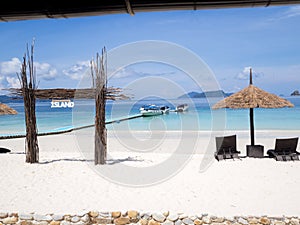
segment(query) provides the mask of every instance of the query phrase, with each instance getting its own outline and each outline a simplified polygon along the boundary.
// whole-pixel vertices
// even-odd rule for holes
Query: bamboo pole
[[[39,149],[37,135],[36,115],[35,112],[35,96],[34,91],[36,87],[35,74],[33,63],[33,45],[32,43],[30,55],[29,53],[28,46],[27,48],[28,64],[26,62],[26,53],[23,60],[21,71],[21,76],[20,80],[21,82],[24,101],[25,120],[26,126],[26,138],[25,142],[26,162],[29,163],[38,163],[39,159]],[[27,66],[29,70],[29,84],[27,78]]]
[[[102,55],[97,54],[96,61],[91,61],[91,66],[92,76],[95,80],[94,84],[96,85],[95,98],[95,156],[95,160],[94,158],[95,165],[100,164],[105,164],[107,157],[107,132],[105,124],[105,117],[106,95],[107,80],[106,59],[106,51],[104,47],[102,50]]]

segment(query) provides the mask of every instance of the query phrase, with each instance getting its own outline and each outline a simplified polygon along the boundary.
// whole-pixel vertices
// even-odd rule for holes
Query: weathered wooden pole
[[[28,65],[27,62],[26,53],[24,57],[23,56],[23,61],[21,71],[21,76],[20,81],[21,81],[24,104],[25,119],[26,127],[26,138],[25,142],[26,162],[29,163],[38,163],[39,159],[39,149],[37,135],[36,115],[35,112],[35,94],[34,92],[36,88],[35,73],[33,65],[33,43],[31,47],[31,52],[30,54],[27,46]],[[27,78],[27,65],[29,70],[29,85]]]
[[[106,51],[103,47],[101,58],[98,53],[96,57],[96,62],[91,60],[91,67],[93,82],[93,86],[94,84],[96,89],[95,94],[95,160],[94,158],[95,165],[100,164],[105,164],[107,156],[107,132],[105,124],[105,115],[106,97],[107,79],[106,56]]]
[[[250,125],[250,132],[251,142],[251,146],[254,146],[255,145],[255,141],[254,126],[254,109],[252,108],[249,109]],[[249,85],[252,85],[253,84],[252,77],[252,68],[250,68],[250,80]]]

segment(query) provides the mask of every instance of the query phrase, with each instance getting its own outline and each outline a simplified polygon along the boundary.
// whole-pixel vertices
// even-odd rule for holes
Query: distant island
[[[186,98],[199,98],[216,97],[227,97],[233,94],[234,93],[226,93],[222,90],[218,90],[216,91],[199,92],[190,92],[186,94],[182,95],[178,97],[179,99]]]
[[[12,96],[4,95],[0,95],[0,103],[9,103],[13,101],[18,102],[22,101],[24,99],[18,96]]]

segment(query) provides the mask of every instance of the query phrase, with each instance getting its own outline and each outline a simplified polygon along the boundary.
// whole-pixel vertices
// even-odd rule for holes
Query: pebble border
[[[139,212],[134,210],[130,210],[124,213],[119,211],[109,212],[104,212],[92,211],[79,215],[72,215],[68,214],[64,215],[54,214],[45,214],[45,215],[33,213],[26,214],[10,213],[6,213],[0,212],[0,225],[8,224],[25,225],[81,225],[104,224],[126,225],[126,224],[149,225],[247,225],[245,224],[254,225],[300,225],[300,218],[296,216],[294,217],[285,217],[251,216],[243,217],[245,216],[223,217],[210,216],[206,214],[189,216],[183,213],[173,213],[167,212],[159,213]]]

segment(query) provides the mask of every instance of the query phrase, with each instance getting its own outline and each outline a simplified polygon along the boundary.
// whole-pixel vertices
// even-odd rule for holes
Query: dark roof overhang
[[[300,4],[300,0],[217,0],[195,1],[184,1],[168,0],[164,1],[160,0],[100,0],[69,1],[59,0],[36,0],[20,1],[10,0],[3,3],[0,9],[0,21],[8,21],[27,20],[51,18],[66,18],[86,16],[92,16],[121,13],[127,13],[133,15],[140,12],[160,11],[179,10],[190,10],[213,9],[228,8],[251,7],[263,7],[285,5]]]

